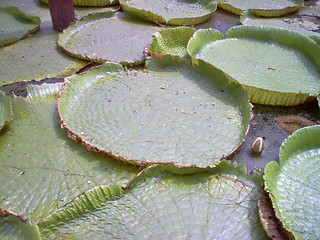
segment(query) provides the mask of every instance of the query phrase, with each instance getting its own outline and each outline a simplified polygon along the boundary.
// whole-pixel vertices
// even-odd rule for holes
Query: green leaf
[[[73,0],[73,4],[74,6],[89,7],[89,6],[94,7],[105,7],[114,5],[119,4],[119,1],[117,0]],[[48,5],[49,0],[40,0],[40,2],[41,2]]]
[[[300,0],[284,0],[270,1],[266,2],[265,0],[245,0],[247,1],[239,0],[224,0],[218,3],[218,7],[226,10],[232,13],[239,15],[243,12],[249,10],[255,11],[258,15],[265,17],[277,17],[285,15],[296,11],[300,8],[304,6],[304,1]]]
[[[163,29],[156,33],[148,50],[152,57],[157,57],[162,56],[168,54],[174,56],[178,56],[182,58],[185,57],[189,57],[187,50],[187,46],[188,42],[194,33],[196,29],[188,27],[178,27],[174,28],[167,28]]]
[[[24,38],[30,34],[36,32],[39,28],[41,21],[39,17],[26,14],[17,8],[12,6],[8,6],[4,7],[0,7],[0,47],[5,45],[10,44]]]
[[[56,45],[55,41],[44,39],[40,39],[35,37],[31,37],[20,41],[14,44],[0,48],[0,59],[5,59],[5,61],[0,61],[0,85],[21,81],[41,80],[45,78],[60,77],[71,75],[77,70],[84,66],[86,62],[71,58],[56,49]]]
[[[109,11],[104,13],[98,13],[85,17],[81,20],[69,26],[59,37],[58,43],[66,52],[75,57],[101,63],[108,61],[120,63],[125,65],[132,64],[140,64],[144,62],[146,58],[144,54],[144,48],[151,43],[152,39],[151,36],[159,30],[157,26],[135,20],[124,15],[115,15]]]
[[[162,1],[154,0],[120,0],[121,8],[127,13],[131,15],[139,17],[153,22],[166,24],[173,25],[192,25],[201,23],[211,18],[212,14],[216,10],[217,6],[215,2],[210,0],[168,0],[160,0]]]
[[[280,149],[280,160],[279,164],[275,162],[271,162],[266,165],[264,178],[265,180],[265,188],[271,199],[276,212],[276,216],[280,219],[284,227],[294,235],[296,239],[310,240],[319,238],[320,226],[320,206],[319,202],[320,194],[319,182],[320,178],[320,143],[319,138],[320,130],[320,126],[306,127],[296,131],[283,142]]]
[[[16,96],[13,100],[14,121],[1,131],[0,154],[0,206],[29,218],[32,222],[36,223],[81,193],[97,185],[124,184],[137,173],[138,169],[118,163],[104,155],[87,151],[83,146],[69,139],[66,132],[60,128],[60,123],[56,109],[57,92],[62,84],[45,84],[40,86],[29,86],[29,94],[27,100]]]
[[[190,61],[177,59],[173,62],[171,56],[162,58],[149,58],[146,64],[147,68],[143,70],[133,70],[125,72],[120,65],[109,63],[78,76],[67,78],[65,87],[60,97],[59,104],[59,110],[63,127],[67,128],[71,137],[76,140],[82,141],[89,149],[105,152],[132,164],[147,165],[155,163],[166,163],[173,162],[182,166],[188,166],[192,165],[203,166],[214,165],[221,159],[232,153],[242,142],[246,135],[251,117],[251,106],[248,102],[248,96],[238,83],[230,82],[221,72],[214,69],[202,62],[195,66],[191,66]]]
[[[0,208],[0,239],[3,240],[35,240],[39,240],[41,239],[39,230],[37,225],[32,224],[25,218],[16,214],[5,209]]]
[[[276,105],[285,105],[287,106],[300,104],[314,99],[320,87],[320,57],[320,46],[315,42],[309,38],[294,32],[276,28],[268,27],[246,26],[233,27],[228,31],[225,39],[220,39],[221,35],[214,30],[210,29],[196,31],[194,35],[190,40],[188,44],[188,51],[191,56],[196,59],[201,59],[220,69],[226,73],[229,77],[241,83],[248,92],[252,102],[261,104]]]
[[[142,172],[131,182],[128,189],[122,190],[116,186],[108,187],[101,186],[83,194],[65,207],[49,217],[39,224],[42,234],[46,237],[51,238],[65,236],[82,239],[88,238],[95,239],[117,238],[122,239],[176,239],[180,238],[195,239],[268,239],[259,220],[257,205],[257,201],[260,196],[259,187],[253,183],[252,178],[247,176],[245,172],[238,171],[224,160],[224,167],[220,167],[220,171],[236,171],[240,177],[220,172],[214,168],[198,169],[191,175],[173,174],[179,172],[178,167],[166,165],[156,165],[148,168]]]
[[[297,13],[279,18],[266,18],[260,17],[253,11],[248,11],[243,13],[240,19],[241,23],[246,25],[263,26],[270,26],[285,29],[292,31],[297,32],[303,35],[308,36],[319,44],[320,44],[320,29],[319,25],[320,11],[320,6],[316,6],[312,7],[307,7],[299,9]]]
[[[0,129],[1,129],[5,126],[11,121],[12,121],[13,114],[12,111],[12,107],[11,96],[6,96],[1,90],[0,92]]]

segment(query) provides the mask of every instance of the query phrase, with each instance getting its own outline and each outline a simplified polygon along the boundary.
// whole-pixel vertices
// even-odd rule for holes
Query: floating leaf
[[[5,209],[0,208],[0,239],[3,240],[31,240],[29,239],[36,240],[40,240],[41,238],[39,230],[37,226],[36,225],[32,225],[29,220],[25,218],[16,214]]]
[[[87,64],[86,62],[71,58],[57,50],[55,41],[44,39],[40,39],[35,37],[31,37],[20,41],[12,45],[7,46],[0,49],[0,85],[3,85],[14,82],[22,81],[41,80],[45,78],[67,76],[73,74],[74,72]]]
[[[163,0],[159,2],[158,0],[119,0],[120,3],[124,11],[131,15],[140,17],[148,20],[153,22],[166,24],[173,25],[191,25],[198,24],[204,22],[210,18],[217,7],[216,2],[209,0],[200,0],[196,1],[184,0]]]
[[[120,164],[101,154],[89,152],[79,144],[69,139],[65,131],[61,129],[56,107],[57,92],[62,84],[45,84],[40,86],[29,87],[29,94],[27,100],[16,96],[13,100],[14,121],[1,131],[0,154],[0,206],[29,218],[33,222],[37,222],[81,193],[95,186],[102,184],[124,184],[137,173],[138,169]]]
[[[75,57],[101,63],[103,62],[110,61],[125,64],[139,64],[145,62],[144,48],[151,43],[152,39],[151,36],[160,29],[154,25],[141,22],[133,19],[127,16],[118,14],[117,16],[110,12],[109,12],[90,15],[71,25],[60,35],[58,43],[66,52]]]
[[[260,196],[259,187],[252,177],[248,177],[239,167],[232,167],[228,162],[223,162],[216,169],[194,169],[194,174],[189,175],[173,174],[181,172],[178,168],[168,165],[153,166],[144,171],[129,185],[129,189],[123,190],[117,186],[106,187],[102,186],[86,192],[62,209],[49,217],[39,224],[42,234],[46,237],[51,238],[66,236],[78,239],[116,239],[209,239],[268,239],[263,229],[258,217],[257,201]],[[257,173],[254,178],[258,178]]]
[[[105,7],[114,5],[119,4],[119,1],[117,0],[73,0],[73,4],[74,6],[89,7],[89,6],[96,7]],[[40,2],[41,2],[48,5],[49,0],[40,0]]]
[[[284,227],[294,235],[295,239],[311,240],[320,238],[320,202],[319,204],[320,194],[319,182],[320,180],[320,143],[319,139],[320,131],[320,126],[306,127],[296,131],[283,142],[280,149],[280,160],[279,164],[275,162],[271,162],[266,165],[264,178],[265,180],[265,188],[271,199],[277,216],[281,221]]]
[[[261,16],[268,17],[277,17],[285,15],[296,11],[300,8],[304,6],[304,0],[279,0],[275,1],[255,0],[249,0],[245,1],[241,0],[223,0],[218,2],[218,7],[222,8],[232,13],[239,15],[245,11],[252,10]]]
[[[175,28],[168,28],[160,30],[155,36],[148,50],[152,57],[157,57],[162,56],[168,54],[174,56],[178,56],[182,58],[187,56],[189,57],[187,50],[187,44],[190,39],[195,32],[195,28],[183,27],[179,27]]]
[[[276,105],[297,105],[314,99],[320,88],[320,46],[315,42],[309,38],[294,32],[276,28],[268,27],[246,26],[240,26],[229,29],[224,40],[222,34],[212,29],[198,30],[190,40],[188,44],[188,52],[194,58],[194,62],[201,59],[222,70],[231,78],[241,83],[248,92],[252,102],[261,104]]]
[[[310,7],[302,8],[296,13],[292,15],[287,16],[280,18],[267,18],[259,17],[256,13],[252,11],[248,11],[243,14],[240,19],[241,22],[246,25],[265,26],[271,26],[289,30],[292,31],[297,32],[303,35],[308,36],[319,44],[320,44],[320,27],[319,23],[320,13],[320,7],[318,6],[316,7]]]
[[[84,74],[67,79],[59,101],[59,109],[63,127],[68,129],[70,137],[74,139],[80,139],[88,149],[105,152],[123,160],[136,164],[166,163],[173,162],[179,165],[191,165],[206,166],[215,163],[233,152],[242,142],[245,137],[251,115],[250,110],[251,106],[248,102],[247,95],[240,85],[229,82],[222,73],[203,63],[195,67],[190,66],[190,61],[177,60],[173,62],[171,57],[161,58],[150,58],[147,62],[147,69],[140,71],[133,70],[126,72],[119,65],[111,63],[89,71]]]
[[[0,47],[17,41],[27,36],[31,33],[36,32],[39,28],[40,23],[41,21],[39,17],[35,16],[28,15],[23,12],[17,8],[12,6],[0,7]]]
[[[0,93],[0,129],[1,129],[9,123],[12,119],[13,113],[12,114],[12,109],[11,96],[6,96],[1,90]]]

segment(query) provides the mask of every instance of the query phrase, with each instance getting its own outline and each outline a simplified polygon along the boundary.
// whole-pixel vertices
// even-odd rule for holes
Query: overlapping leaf
[[[170,165],[153,166],[143,172],[129,185],[129,189],[124,190],[116,186],[107,187],[101,186],[85,193],[56,213],[50,216],[38,226],[45,237],[52,238],[63,236],[79,239],[89,238],[94,239],[179,239],[183,238],[192,239],[268,239],[258,218],[257,201],[260,196],[259,187],[261,182],[257,173],[248,178],[243,168],[238,166],[230,166],[228,162],[223,162],[219,166],[213,169],[193,169],[193,174],[181,175],[182,170]]]
[[[297,13],[279,18],[264,18],[257,16],[255,12],[251,11],[246,12],[242,15],[240,19],[243,24],[247,25],[270,26],[277,27],[297,32],[304,35],[308,36],[314,40],[320,45],[320,6],[315,6],[313,7],[301,8]]]
[[[3,240],[40,240],[41,238],[38,226],[31,224],[31,222],[27,219],[14,213],[4,209],[0,208],[0,239]]]
[[[8,6],[4,7],[0,7],[0,47],[15,42],[38,30],[41,21],[39,17],[35,16],[28,15],[23,12],[17,8],[12,6]]]
[[[21,81],[41,80],[45,78],[67,76],[72,74],[79,69],[87,64],[86,62],[71,58],[57,49],[55,41],[46,39],[39,39],[35,37],[31,37],[20,41],[14,44],[0,48],[0,85]]]
[[[6,125],[12,120],[13,113],[12,112],[12,107],[11,98],[10,96],[6,96],[1,90],[0,92],[0,129],[1,129]]]
[[[55,109],[56,105],[57,92],[62,84],[46,84],[39,87],[28,88],[30,92],[27,100],[19,97],[13,99],[14,121],[8,126],[2,129],[0,139],[0,207],[8,209],[18,214],[29,218],[33,222],[37,222],[79,194],[97,185],[117,183],[124,184],[134,176],[139,170],[120,164],[101,154],[89,152],[79,144],[69,139],[65,131],[61,129],[58,115]]]

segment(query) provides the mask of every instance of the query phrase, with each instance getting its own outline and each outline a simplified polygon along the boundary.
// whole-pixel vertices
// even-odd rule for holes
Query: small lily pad
[[[116,15],[110,12],[106,12],[104,13],[98,13],[85,17],[81,20],[69,26],[59,37],[58,44],[69,54],[75,57],[101,63],[108,61],[120,63],[125,65],[132,64],[140,64],[144,62],[146,58],[144,51],[145,47],[151,43],[153,35],[160,29],[155,25],[141,22],[123,14],[118,14]]]
[[[320,88],[320,46],[308,37],[287,30],[270,27],[246,26],[240,26],[229,29],[225,39],[220,32],[212,29],[198,30],[190,40],[188,44],[188,52],[194,58],[194,62],[201,59],[220,69],[226,73],[229,77],[241,83],[248,92],[252,102],[261,104],[274,105],[295,105],[314,100]]]
[[[295,12],[300,8],[304,6],[304,0],[279,0],[275,1],[255,0],[247,0],[245,1],[241,0],[222,0],[217,2],[219,7],[228,11],[235,14],[240,15],[245,11],[251,10],[256,12],[259,16],[268,17],[277,17],[285,15],[290,13]]]
[[[41,22],[40,18],[36,16],[28,15],[17,8],[12,6],[7,6],[5,7],[0,7],[0,47],[6,45],[10,44],[24,38],[30,34],[36,32],[39,28]]]
[[[82,141],[90,150],[105,152],[115,157],[133,164],[146,165],[156,163],[166,163],[173,162],[178,165],[183,166],[195,165],[202,166],[214,165],[221,159],[232,153],[242,142],[246,135],[251,117],[251,106],[248,102],[247,94],[239,84],[229,81],[223,74],[203,62],[193,68],[188,60],[177,59],[173,62],[171,56],[161,58],[149,58],[147,62],[147,68],[143,70],[124,71],[121,65],[110,63],[89,71],[84,74],[66,79],[65,85],[59,100],[59,110],[63,127],[67,128],[71,138]]]
[[[156,57],[160,57],[167,54],[174,56],[183,57],[189,56],[187,49],[187,44],[190,39],[193,35],[196,29],[187,27],[178,27],[176,28],[168,28],[160,30],[155,36],[148,50],[151,56]]]
[[[271,198],[277,217],[282,223],[284,228],[293,234],[296,239],[307,240],[311,240],[319,238],[320,226],[320,206],[319,202],[320,196],[320,190],[319,185],[320,177],[320,143],[319,139],[320,131],[320,126],[311,126],[297,130],[282,143],[280,150],[280,160],[279,164],[275,162],[269,162],[266,167],[264,176],[265,182],[265,188]]]
[[[120,3],[124,11],[131,15],[143,18],[153,22],[172,25],[191,25],[198,24],[204,22],[210,18],[217,7],[216,3],[211,0],[197,0],[199,1],[191,0],[163,0],[159,2],[158,0],[119,0]]]

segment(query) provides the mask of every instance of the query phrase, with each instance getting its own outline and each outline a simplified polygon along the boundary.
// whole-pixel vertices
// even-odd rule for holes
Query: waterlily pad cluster
[[[286,106],[297,105],[320,98],[320,48],[318,44],[315,23],[308,34],[259,23],[260,17],[281,16],[296,12],[298,17],[305,17],[302,1],[283,1],[267,6],[261,1],[225,1],[216,3],[211,1],[142,1],[138,0],[96,1],[75,0],[73,4],[81,6],[103,6],[118,5],[122,7],[122,12],[105,11],[88,15],[74,23],[61,34],[53,34],[54,40],[40,32],[0,49],[1,85],[22,81],[43,80],[44,84],[27,86],[27,97],[7,95],[0,90],[0,239],[104,239],[108,238],[131,239],[174,239],[178,238],[223,239],[275,239],[285,235],[299,239],[319,239],[318,182],[320,153],[319,126],[315,125],[295,131],[280,147],[279,163],[270,161],[263,172],[255,169],[249,176],[245,165],[230,161],[246,138],[253,117],[251,103]],[[247,26],[233,27],[224,34],[212,28],[201,29],[201,23],[211,20],[218,6],[236,15]],[[55,78],[55,83],[49,84],[47,78]],[[271,201],[268,206],[261,203]]]

